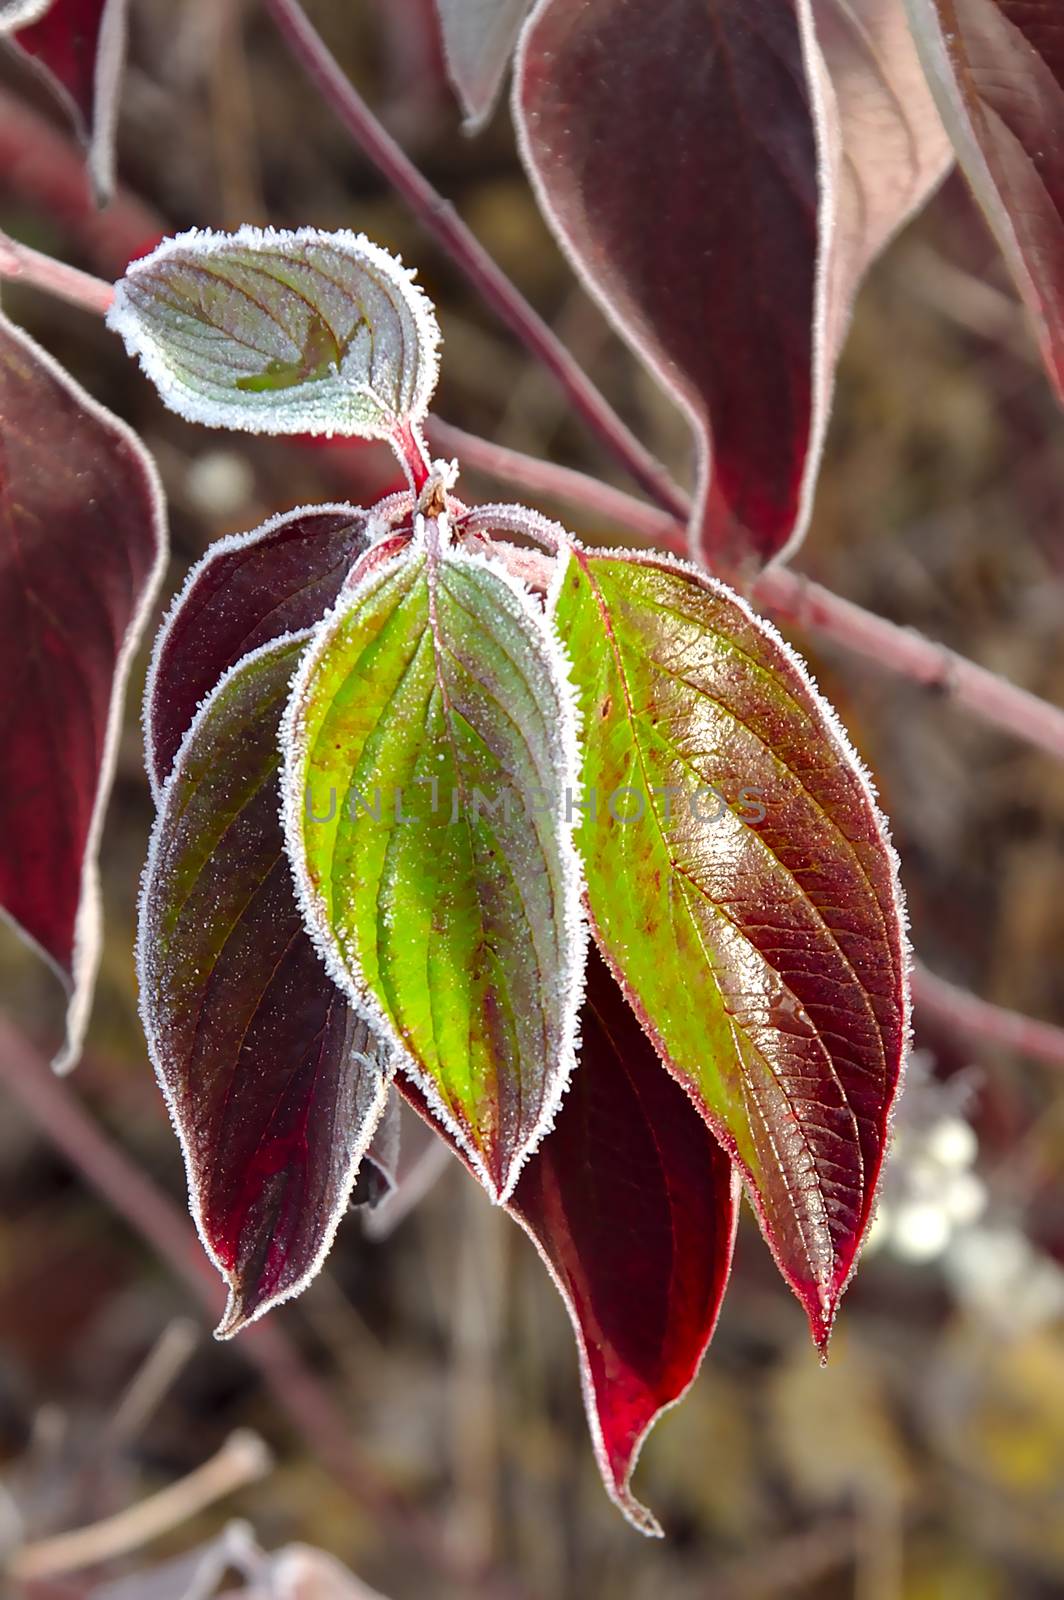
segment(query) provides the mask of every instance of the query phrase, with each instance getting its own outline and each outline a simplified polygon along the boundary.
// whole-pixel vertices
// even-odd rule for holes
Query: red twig
[[[113,287],[101,280],[19,243],[0,232],[0,278],[20,279],[81,308],[105,315],[113,299]]]
[[[1010,1051],[1051,1065],[1064,1067],[1064,1029],[1023,1015],[979,998],[917,965],[913,974],[913,988],[915,1017],[918,1024],[922,1015],[932,1017],[956,1033],[974,1042]]]
[[[450,204],[439,194],[380,123],[339,66],[297,0],[266,0],[266,6],[293,56],[346,127],[365,156],[405,200],[430,235],[464,273],[471,284],[528,349],[558,380],[575,412],[581,416],[633,478],[657,502],[681,517],[684,513],[682,495],[661,464],[652,457],[573,358],[567,349],[478,241]]]
[[[8,1019],[0,1016],[0,1083],[39,1130],[81,1176],[181,1279],[211,1319],[218,1320],[225,1299],[222,1288],[185,1216],[133,1161],[101,1131],[65,1082],[53,1074],[41,1056]],[[274,1319],[243,1332],[232,1346],[258,1371],[273,1398],[316,1457],[357,1502],[391,1528],[395,1536],[411,1544],[435,1574],[445,1571],[467,1585],[471,1575],[450,1551],[433,1524],[387,1489],[357,1451],[335,1402],[304,1364],[299,1351]]]
[[[839,646],[879,667],[937,690],[967,712],[1064,761],[1064,711],[1013,684],[944,646],[865,610],[785,567],[774,567],[760,575],[751,587],[751,598],[778,617]],[[621,529],[630,530],[650,542],[683,555],[688,549],[685,524],[643,502],[572,469],[557,467],[494,444],[432,419],[426,431],[434,448],[459,455],[464,464],[522,489],[569,503],[605,521],[614,541]]]

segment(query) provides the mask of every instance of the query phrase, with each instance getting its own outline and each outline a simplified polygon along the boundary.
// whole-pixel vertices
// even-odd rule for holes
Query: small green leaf
[[[592,915],[603,950],[662,1055],[745,1173],[767,1240],[823,1344],[868,1223],[907,1040],[906,948],[894,857],[869,784],[835,718],[791,650],[731,592],[678,563],[575,552],[562,575],[554,604],[557,627],[574,663],[584,728],[586,817],[580,831]]]
[[[284,785],[287,840],[308,923],[333,976],[374,1023],[391,1030],[406,1053],[406,1068],[462,1145],[494,1198],[507,1197],[529,1153],[549,1127],[571,1069],[584,954],[579,875],[567,810],[577,780],[573,714],[563,665],[534,603],[512,579],[480,558],[422,540],[354,588],[319,631],[295,681],[283,739],[289,747]]]
[[[290,232],[244,228],[231,235],[192,231],[163,242],[153,253],[132,263],[117,287],[108,319],[172,409],[194,422],[258,432],[332,434],[383,437],[423,416],[436,383],[438,330],[431,304],[398,261],[361,236],[346,231],[330,234],[308,229]]]

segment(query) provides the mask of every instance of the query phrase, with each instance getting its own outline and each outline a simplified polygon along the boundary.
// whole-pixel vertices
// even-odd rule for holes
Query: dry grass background
[[[726,1600],[792,1594],[815,1600],[1039,1600],[1064,1593],[1064,1334],[1056,1262],[1064,1258],[1064,1084],[1041,1068],[918,1027],[933,1084],[965,1079],[987,1208],[967,1247],[926,1263],[872,1254],[849,1295],[826,1372],[748,1217],[717,1338],[697,1387],[647,1444],[637,1482],[669,1528],[666,1544],[640,1542],[604,1499],[585,1434],[569,1325],[528,1243],[456,1167],[385,1244],[369,1242],[351,1217],[319,1282],[278,1317],[327,1387],[334,1410],[386,1485],[436,1521],[459,1573],[429,1568],[407,1537],[341,1488],[285,1419],[235,1346],[215,1345],[186,1293],[125,1222],[99,1203],[14,1106],[0,1100],[0,1535],[16,1516],[30,1540],[90,1522],[196,1469],[235,1428],[254,1428],[276,1452],[267,1476],[109,1569],[24,1587],[33,1600],[71,1600],[210,1537],[232,1515],[246,1516],[268,1548],[299,1538],[333,1553],[393,1600],[492,1594],[548,1600]],[[961,183],[954,178],[871,274],[845,355],[814,524],[798,565],[849,598],[934,636],[1052,700],[1064,699],[1064,431],[995,251]],[[282,53],[268,24],[238,0],[134,0],[133,54],[119,141],[124,179],[175,226],[264,222],[358,227],[416,265],[439,310],[446,340],[438,413],[488,437],[611,477],[610,467],[555,393],[375,177]],[[925,692],[798,639],[876,774],[901,852],[917,948],[930,966],[996,1000],[1064,1023],[1064,771]],[[320,0],[306,7],[375,108],[646,439],[680,474],[688,469],[684,429],[572,282],[523,182],[505,109],[476,142],[461,137],[430,29],[428,0]],[[137,425],[158,459],[171,502],[174,554],[167,595],[212,538],[302,501],[384,493],[396,476],[378,449],[308,450],[200,432],[167,415],[109,336],[79,313],[12,288],[4,304],[99,397]],[[136,886],[150,819],[135,706],[131,704],[104,851],[108,935],[88,1057],[73,1086],[103,1126],[178,1200],[181,1165],[137,1027],[131,952]],[[46,1047],[54,1037],[60,1000],[50,978],[4,933],[0,961],[5,1008]],[[0,228],[76,259],[69,236],[5,188],[0,172]],[[175,1358],[151,1405],[118,1410],[129,1381],[159,1344]],[[616,530],[578,524],[581,535],[616,539]],[[913,1120],[927,1126],[932,1088]]]

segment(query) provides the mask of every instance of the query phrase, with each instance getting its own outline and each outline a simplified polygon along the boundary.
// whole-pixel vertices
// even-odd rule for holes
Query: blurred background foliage
[[[274,1452],[266,1475],[108,1568],[17,1586],[34,1600],[73,1600],[129,1574],[123,1596],[152,1598],[151,1564],[200,1545],[238,1514],[268,1549],[296,1539],[328,1550],[392,1600],[478,1595],[549,1600],[746,1600],[786,1593],[818,1600],[1035,1600],[1064,1593],[1064,1102],[1054,1069],[971,1047],[916,1018],[918,1051],[875,1241],[852,1288],[824,1371],[748,1214],[741,1225],[735,1274],[708,1362],[691,1394],[650,1439],[638,1470],[638,1489],[667,1525],[665,1544],[640,1541],[604,1498],[586,1434],[571,1336],[561,1305],[528,1243],[454,1164],[424,1202],[381,1243],[350,1217],[318,1282],[275,1314],[320,1380],[360,1455],[408,1510],[383,1519],[318,1461],[311,1427],[294,1428],[235,1344],[214,1344],[186,1289],[0,1094],[0,1541],[37,1540],[102,1517],[199,1468],[236,1429],[254,1429]],[[992,242],[956,176],[871,273],[844,357],[813,527],[796,565],[858,603],[926,632],[1051,700],[1064,699],[1064,430]],[[359,228],[415,265],[438,307],[446,341],[437,413],[471,431],[612,479],[612,468],[557,394],[382,185],[284,55],[271,28],[245,0],[136,0],[119,144],[123,180],[173,227],[251,222]],[[1064,771],[928,693],[795,636],[877,778],[901,854],[917,950],[932,968],[994,1000],[1064,1023]],[[689,477],[685,427],[574,283],[538,214],[517,160],[505,106],[477,140],[465,139],[443,74],[429,0],[320,0],[306,8],[373,106],[655,451]],[[136,426],[157,458],[170,500],[174,550],[166,597],[213,538],[301,502],[379,496],[397,482],[391,462],[377,446],[301,446],[200,432],[167,414],[111,336],[80,312],[6,286],[4,305],[99,398]],[[73,1086],[98,1121],[180,1203],[182,1166],[138,1029],[131,950],[138,878],[151,818],[137,712],[137,672],[103,850],[107,943],[87,1056]],[[61,1000],[49,974],[3,931],[0,972],[7,1011],[47,1051],[57,1038]],[[0,227],[36,246],[98,269],[84,232],[41,210],[23,184],[0,170]],[[0,125],[15,93],[55,120],[38,87],[7,63],[0,70]],[[402,1519],[430,1519],[443,1559],[435,1566]],[[461,480],[466,496],[506,497],[474,474]],[[575,521],[579,535],[617,543],[618,530]]]

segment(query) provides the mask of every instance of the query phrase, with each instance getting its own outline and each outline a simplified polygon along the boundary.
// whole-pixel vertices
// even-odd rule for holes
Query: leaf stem
[[[685,515],[682,495],[663,466],[642,445],[562,343],[479,242],[454,209],[429,182],[381,124],[343,72],[297,0],[266,0],[266,6],[292,55],[334,111],[368,160],[406,201],[426,229],[505,324],[557,380],[574,409],[647,494],[678,516]]]
[[[90,312],[105,316],[115,295],[113,287],[104,281],[11,239],[6,234],[0,233],[0,278],[23,281]]]
[[[923,635],[871,613],[786,567],[771,567],[750,585],[750,598],[780,618],[881,668],[938,692],[965,711],[1060,760],[1064,760],[1064,711]],[[689,550],[685,523],[620,490],[571,469],[559,467],[471,435],[431,417],[426,428],[433,448],[459,455],[464,465],[512,486],[574,505],[612,525],[608,542],[616,542],[615,529],[633,532],[652,544],[685,557]]]
[[[415,498],[419,496],[431,474],[431,466],[422,440],[409,420],[397,425],[389,441],[406,474]]]

